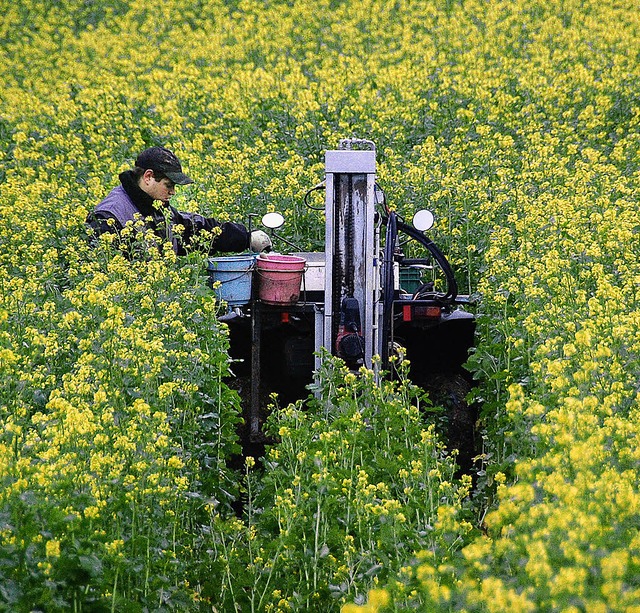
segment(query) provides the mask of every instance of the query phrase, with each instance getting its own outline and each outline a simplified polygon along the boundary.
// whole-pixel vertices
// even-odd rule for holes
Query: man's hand
[[[270,251],[272,246],[272,242],[270,238],[264,231],[260,230],[255,230],[251,232],[250,239],[250,247],[251,251],[257,253],[265,251]]]

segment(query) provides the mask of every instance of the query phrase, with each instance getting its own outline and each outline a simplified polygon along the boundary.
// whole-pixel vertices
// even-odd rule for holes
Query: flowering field
[[[640,611],[640,88],[640,16],[632,0],[367,0],[162,2],[1,0],[0,23],[0,268],[0,611],[204,611]],[[323,243],[321,218],[302,204],[302,194],[323,177],[323,151],[352,135],[377,143],[380,181],[391,203],[407,216],[425,206],[436,214],[435,238],[454,264],[462,291],[478,296],[478,340],[468,368],[474,372],[484,446],[477,483],[455,477],[455,461],[422,410],[427,400],[406,380],[374,387],[367,372],[357,378],[327,359],[318,396],[304,406],[274,408],[268,427],[282,440],[260,461],[239,458],[240,401],[230,386],[227,334],[205,282],[206,262],[196,253],[177,260],[169,249],[129,263],[107,241],[90,250],[83,223],[87,213],[111,188],[143,147],[160,144],[174,148],[196,184],[182,188],[173,200],[177,207],[235,220],[277,209],[287,216],[286,236],[311,249]]]

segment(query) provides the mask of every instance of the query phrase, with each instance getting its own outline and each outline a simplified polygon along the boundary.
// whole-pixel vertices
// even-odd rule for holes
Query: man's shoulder
[[[126,200],[130,201],[130,199],[122,185],[118,185],[111,190],[99,203],[96,208],[101,207],[115,201],[121,200],[122,198],[126,198]]]
[[[127,221],[132,220],[139,211],[121,184],[111,190],[107,196],[94,208],[93,215],[100,218],[115,218],[123,227]]]

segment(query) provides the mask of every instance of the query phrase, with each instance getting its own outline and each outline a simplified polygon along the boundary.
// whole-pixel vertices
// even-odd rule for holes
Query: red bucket
[[[259,278],[258,287],[258,293],[260,300],[268,304],[279,305],[288,305],[295,304],[299,298],[302,278],[306,265],[306,261],[303,257],[274,254],[260,254],[256,260],[256,270]]]

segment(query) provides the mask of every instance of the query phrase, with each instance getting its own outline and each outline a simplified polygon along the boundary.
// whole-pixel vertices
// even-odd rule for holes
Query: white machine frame
[[[326,218],[325,239],[325,262],[324,305],[322,332],[316,334],[316,351],[321,345],[335,355],[335,345],[340,316],[340,302],[345,297],[357,298],[360,309],[361,332],[364,342],[364,365],[371,368],[373,364],[373,356],[381,354],[381,338],[379,332],[379,248],[375,226],[375,209],[376,157],[375,146],[369,141],[357,141],[347,140],[341,142],[341,149],[325,151],[325,214]],[[354,143],[368,145],[370,150],[354,150],[350,148]]]

